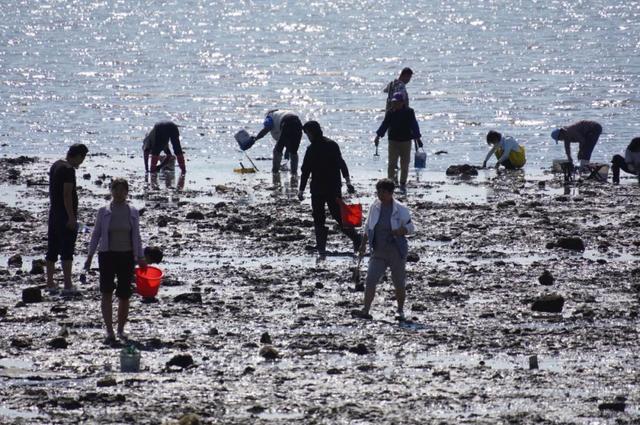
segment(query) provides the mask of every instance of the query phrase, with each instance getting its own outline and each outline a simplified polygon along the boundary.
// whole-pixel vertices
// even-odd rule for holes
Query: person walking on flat
[[[320,260],[326,256],[326,246],[328,229],[325,225],[326,219],[325,204],[329,209],[330,214],[340,226],[343,233],[352,240],[354,252],[360,247],[361,237],[353,228],[346,228],[342,227],[340,208],[337,199],[342,197],[341,188],[341,173],[345,180],[349,193],[354,193],[355,189],[351,183],[348,168],[342,157],[340,149],[337,143],[325,137],[318,122],[309,120],[302,128],[309,139],[310,145],[306,150],[301,170],[301,177],[298,198],[303,201],[305,188],[310,176],[311,182],[310,186],[316,245]]]

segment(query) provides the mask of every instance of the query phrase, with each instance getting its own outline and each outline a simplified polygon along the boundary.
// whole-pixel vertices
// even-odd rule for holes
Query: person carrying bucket
[[[346,182],[348,193],[354,193],[355,189],[351,183],[348,169],[337,143],[330,139],[325,137],[318,122],[310,121],[304,124],[303,129],[310,142],[305,154],[301,169],[301,176],[298,197],[302,202],[307,181],[311,177],[310,189],[317,251],[321,260],[326,256],[326,245],[328,233],[328,229],[325,225],[326,219],[325,205],[329,208],[329,212],[340,226],[343,233],[353,241],[353,250],[357,251],[361,241],[361,236],[352,228],[343,228],[338,198],[342,198],[341,187],[341,173]]]
[[[87,257],[84,268],[89,271],[94,253],[98,250],[99,271],[100,275],[101,309],[107,335],[105,343],[112,345],[115,341],[112,313],[112,295],[114,291],[119,301],[117,319],[117,333],[118,339],[127,340],[124,328],[128,318],[129,306],[129,300],[132,294],[132,281],[136,261],[141,268],[146,267],[145,257],[141,242],[139,223],[139,211],[127,203],[128,189],[127,179],[117,178],[112,180],[110,188],[112,200],[109,204],[99,209],[91,238]],[[117,276],[117,285],[114,284]]]
[[[292,176],[297,175],[298,161],[298,150],[302,136],[302,124],[299,117],[293,112],[288,110],[283,110],[275,109],[267,112],[263,125],[263,129],[255,136],[251,136],[248,142],[241,148],[244,150],[251,148],[255,142],[269,133],[276,142],[273,152],[272,169],[272,173],[279,173],[284,150],[286,147],[285,159],[290,158],[290,172]]]
[[[159,122],[155,124],[153,128],[145,137],[143,143],[143,150],[145,167],[145,171],[155,173],[172,160],[171,150],[167,147],[170,140],[177,161],[182,173],[186,173],[186,165],[183,151],[181,146],[178,126],[172,122],[169,121],[165,122]],[[164,160],[159,166],[160,154],[163,151],[167,154]],[[149,168],[149,156],[151,159]]]
[[[492,146],[483,163],[482,167],[486,168],[488,161],[494,153],[497,159],[496,166],[496,170],[501,165],[505,168],[510,170],[522,168],[526,162],[525,150],[523,146],[518,143],[514,138],[509,136],[505,137],[497,131],[492,130],[487,133],[486,140],[488,145]]]
[[[364,299],[364,309],[351,311],[352,316],[371,320],[370,309],[375,296],[376,286],[385,273],[387,268],[391,268],[391,276],[395,291],[397,306],[398,320],[405,321],[404,311],[406,270],[406,261],[408,253],[408,245],[406,237],[416,231],[408,208],[394,199],[393,195],[395,187],[394,181],[387,179],[380,179],[376,185],[377,199],[370,207],[364,228],[364,235],[359,251],[360,256],[364,256],[368,242],[371,252],[366,279]]]
[[[383,121],[376,132],[374,143],[377,148],[380,138],[383,137],[388,130],[389,132],[387,177],[397,182],[396,172],[398,159],[400,159],[400,193],[406,193],[406,187],[409,165],[411,157],[411,141],[414,140],[416,144],[416,150],[423,147],[420,131],[414,110],[405,106],[403,93],[395,93],[392,98],[392,108],[386,113]]]

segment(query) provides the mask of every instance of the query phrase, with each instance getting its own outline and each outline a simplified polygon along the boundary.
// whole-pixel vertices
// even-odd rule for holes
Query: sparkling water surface
[[[527,172],[536,172],[563,155],[563,148],[549,139],[551,129],[582,119],[598,120],[605,130],[591,160],[607,163],[614,153],[621,153],[632,137],[640,136],[638,85],[640,77],[640,2],[636,1],[362,1],[156,1],[25,0],[8,2],[0,10],[0,116],[0,155],[61,155],[72,142],[86,142],[92,152],[139,155],[142,137],[156,121],[170,119],[182,126],[182,137],[189,162],[216,173],[241,158],[232,135],[242,127],[256,134],[268,108],[291,108],[305,119],[316,119],[323,125],[326,135],[338,141],[352,169],[381,170],[381,163],[373,161],[373,134],[382,119],[385,96],[381,89],[407,65],[416,72],[408,87],[412,106],[416,111],[429,157],[427,169],[440,172],[453,163],[481,163],[487,150],[484,135],[492,128],[522,140],[528,152]],[[272,142],[268,136],[250,151],[253,157],[271,156]],[[384,156],[387,142],[383,140],[380,151]],[[447,155],[432,155],[444,149]]]

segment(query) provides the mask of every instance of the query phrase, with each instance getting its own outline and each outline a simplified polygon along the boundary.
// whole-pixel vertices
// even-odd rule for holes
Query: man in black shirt
[[[354,193],[355,190],[351,183],[348,168],[342,157],[339,147],[337,143],[323,136],[322,130],[318,122],[310,121],[304,124],[303,129],[311,144],[306,151],[301,169],[301,177],[298,198],[303,201],[305,188],[310,175],[311,179],[310,189],[316,241],[316,247],[321,258],[325,258],[328,229],[325,225],[326,220],[325,203],[329,209],[331,216],[342,226],[340,208],[337,202],[337,198],[341,198],[341,173],[345,179],[349,193]],[[341,227],[342,231],[352,240],[354,251],[358,249],[361,241],[361,236],[352,228],[345,229]]]
[[[151,155],[150,172],[155,173],[167,163],[171,158],[171,152],[168,146],[170,140],[176,159],[183,174],[186,173],[186,165],[183,151],[181,146],[178,126],[172,122],[168,121],[166,122],[159,122],[155,124],[153,128],[146,136],[143,142],[143,150],[144,154],[145,170],[149,172],[148,160]],[[160,154],[163,150],[167,156],[164,162],[158,166]]]
[[[392,109],[386,112],[384,119],[378,130],[373,143],[378,146],[380,138],[384,136],[388,129],[389,133],[388,137],[389,141],[388,146],[388,178],[397,182],[397,178],[396,173],[398,158],[400,159],[400,192],[406,192],[406,185],[411,154],[411,139],[415,140],[416,144],[416,149],[423,146],[419,127],[413,109],[405,106],[403,93],[395,93],[392,98]]]
[[[78,228],[77,218],[78,208],[78,201],[75,171],[84,160],[88,152],[88,148],[83,144],[74,144],[69,148],[66,158],[56,161],[49,170],[49,186],[50,206],[48,220],[48,244],[46,258],[47,280],[47,289],[51,292],[58,291],[53,279],[55,263],[60,255],[63,271],[65,292],[70,293],[75,292],[71,279],[72,264]]]

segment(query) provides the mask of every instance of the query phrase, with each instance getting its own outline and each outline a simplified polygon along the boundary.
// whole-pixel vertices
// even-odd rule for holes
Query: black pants
[[[49,261],[56,262],[59,255],[62,262],[65,261],[73,260],[74,253],[77,236],[77,229],[69,229],[67,226],[67,219],[66,215],[58,216],[50,213],[48,221],[47,246],[46,260]]]
[[[324,227],[326,222],[326,215],[325,204],[328,208],[331,216],[338,224],[342,224],[340,211],[340,207],[336,201],[336,195],[316,195],[312,194],[311,200],[312,206],[312,212],[314,223],[314,227],[318,228],[320,227]]]
[[[302,124],[300,120],[297,116],[289,116],[284,118],[281,124],[281,134],[279,139],[277,142],[275,149],[278,153],[282,153],[285,147],[289,153],[297,153],[302,137]]]
[[[114,288],[117,298],[130,298],[133,292],[132,283],[135,265],[134,257],[132,251],[123,252],[107,251],[98,253],[100,280],[100,293],[113,293]],[[117,276],[117,286],[114,282]]]
[[[585,135],[584,136],[584,142],[579,144],[579,150],[577,156],[578,160],[585,160],[589,161],[591,157],[593,151],[595,147],[602,132],[602,127],[598,124],[594,129]]]
[[[175,156],[184,154],[181,147],[178,126],[172,123],[159,123],[154,126],[155,137],[151,149],[151,155],[159,155],[168,145],[170,140]]]

